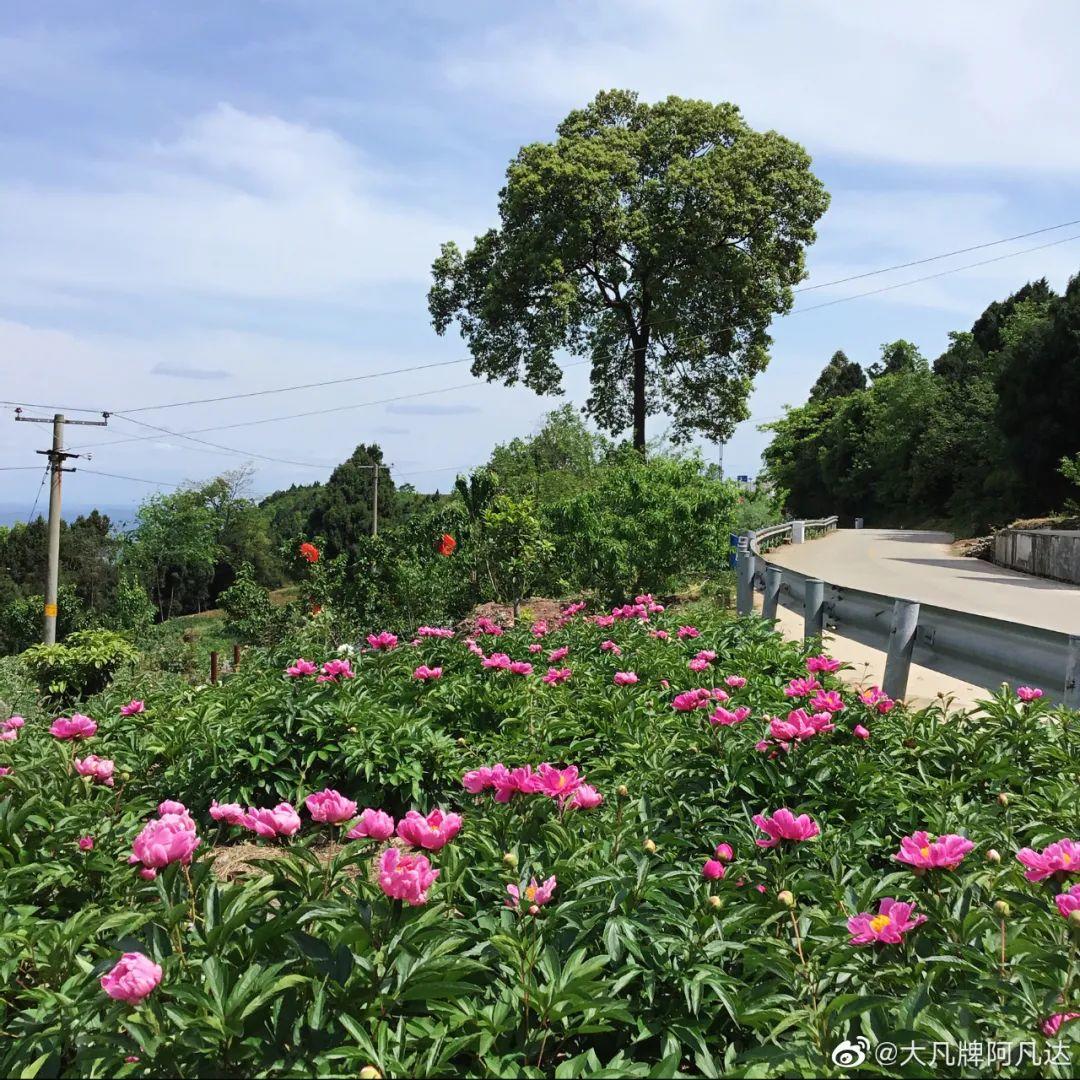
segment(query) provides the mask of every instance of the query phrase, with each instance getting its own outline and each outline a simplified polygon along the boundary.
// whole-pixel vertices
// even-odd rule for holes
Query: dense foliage
[[[888,1074],[925,1075],[934,1044],[1029,1043],[1041,1063],[948,1065],[940,1052],[934,1075],[1070,1075],[1080,1023],[1048,1020],[1080,1011],[1076,930],[1068,918],[1068,854],[1029,881],[1014,853],[1077,835],[1078,718],[1004,690],[971,715],[916,711],[843,689],[828,664],[753,622],[705,620],[683,629],[646,598],[610,617],[575,616],[469,639],[423,632],[411,645],[381,633],[338,655],[318,616],[280,650],[254,655],[218,688],[123,672],[100,694],[61,724],[26,698],[25,721],[3,745],[0,784],[0,969],[0,1069],[5,1075],[768,1076],[828,1074],[839,1043],[920,1045],[924,1064],[894,1062]],[[541,779],[489,770],[554,762]],[[399,839],[387,840],[386,819],[362,806],[394,817]],[[797,838],[761,847],[777,832]],[[809,818],[784,821],[782,807]]]
[[[768,476],[788,493],[791,511],[806,516],[835,513],[864,517],[868,524],[907,526],[947,520],[960,531],[973,531],[1059,510],[1076,492],[1075,482],[1060,465],[1080,453],[1080,428],[1074,420],[1080,407],[1080,277],[1076,277],[1060,297],[1042,280],[1024,286],[1004,301],[992,303],[967,332],[953,333],[948,349],[930,365],[908,341],[883,345],[881,360],[864,372],[838,352],[826,367],[806,403],[767,426],[774,438],[765,455]]]
[[[745,123],[736,105],[670,97],[650,105],[630,91],[606,91],[559,123],[555,142],[524,145],[511,163],[499,199],[500,226],[481,235],[467,252],[448,242],[435,262],[428,307],[440,335],[456,320],[474,358],[473,373],[549,394],[559,392],[562,372],[554,356],[562,349],[590,360],[592,393],[586,407],[601,427],[614,434],[633,427],[633,446],[644,451],[646,415],[668,413],[678,439],[698,433],[715,440],[729,438],[735,424],[747,417],[746,402],[753,379],[768,363],[769,320],[791,306],[791,290],[804,274],[803,248],[815,239],[814,225],[829,201],[804,148],[773,131],[758,132]]]

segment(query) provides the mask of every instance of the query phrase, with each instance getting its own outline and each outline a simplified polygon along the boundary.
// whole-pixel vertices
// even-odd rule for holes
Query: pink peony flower
[[[0,729],[0,741],[9,742],[17,741],[18,736],[18,728],[5,728],[7,727]]]
[[[650,636],[660,640],[668,640],[670,636],[669,632],[665,630],[654,630],[650,632]]]
[[[503,633],[503,628],[492,620],[483,616],[476,619],[476,628],[477,632],[494,636],[501,636]]]
[[[550,651],[548,655],[549,662],[553,664],[565,659],[569,652],[569,646],[563,646]]]
[[[80,850],[85,852],[88,851],[93,850],[95,841],[92,835],[87,834],[79,838],[77,843]]]
[[[858,738],[864,740],[868,740],[870,737],[870,733],[868,729],[860,724],[856,724],[853,730],[853,735]]]
[[[735,689],[740,689],[746,686],[747,682],[746,678],[738,675],[733,675],[725,678],[724,682],[729,687]]]
[[[1044,696],[1044,690],[1026,686],[1022,686],[1017,688],[1016,692],[1017,696],[1022,702],[1029,703]]]
[[[784,691],[785,695],[789,697],[800,697],[807,696],[821,689],[820,683],[815,678],[793,678],[788,684]]]
[[[503,803],[509,802],[515,793],[532,794],[538,790],[539,777],[532,772],[531,766],[526,765],[511,770],[501,769],[497,766],[492,769],[492,784],[495,790],[495,801]]]
[[[0,777],[4,777],[9,776],[13,774],[13,770],[9,767],[0,767]]]
[[[285,669],[286,674],[292,678],[297,678],[316,674],[317,666],[313,663],[303,658],[298,658],[290,666]]]
[[[1064,838],[1049,845],[1039,853],[1030,848],[1024,848],[1017,852],[1017,858],[1027,869],[1025,876],[1029,881],[1037,882],[1056,875],[1060,880],[1071,873],[1080,873],[1080,845],[1069,838]]]
[[[301,828],[301,819],[293,806],[286,802],[282,802],[272,809],[258,808],[248,808],[241,823],[246,828],[262,838],[271,839],[281,836],[294,836]]]
[[[827,673],[835,671],[841,666],[839,661],[834,660],[823,654],[807,658],[806,663],[806,668],[809,673]]]
[[[678,693],[672,702],[672,707],[679,711],[691,711],[698,708],[707,707],[713,699],[712,693],[709,689],[699,688]]]
[[[776,846],[782,841],[799,842],[807,840],[819,835],[820,830],[817,824],[806,814],[795,817],[788,808],[780,808],[770,817],[760,814],[754,816],[751,821],[767,834],[768,840],[756,839],[758,847],[769,848]]]
[[[115,765],[112,760],[101,758],[95,755],[89,755],[84,759],[75,758],[73,763],[75,771],[82,776],[91,778],[96,782],[110,787],[114,785],[114,775]]]
[[[446,639],[453,638],[454,634],[454,630],[449,628],[439,628],[426,626],[422,626],[417,629],[416,633],[418,637],[430,637]]]
[[[615,621],[615,617],[612,615],[597,615],[594,620],[595,624],[598,628],[605,629],[612,627]]]
[[[111,970],[100,978],[100,985],[109,997],[136,1006],[153,991],[161,982],[162,968],[140,952],[124,953]]]
[[[1080,1012],[1071,1012],[1067,1013],[1059,1013],[1051,1016],[1040,1025],[1040,1029],[1045,1036],[1051,1038],[1057,1035],[1063,1025],[1076,1019],[1080,1019]]]
[[[700,631],[696,628],[692,626],[680,626],[677,631],[677,637],[681,639],[693,639],[700,636]]]
[[[728,710],[721,705],[709,716],[710,724],[724,726],[732,726],[743,722],[749,717],[751,710],[745,706],[741,706],[732,711]]]
[[[430,861],[423,855],[404,853],[393,847],[388,847],[380,857],[378,881],[381,889],[388,897],[404,901],[414,907],[426,903],[428,890],[438,877],[440,871],[431,869]]]
[[[209,812],[213,820],[236,826],[244,824],[244,811],[238,803],[231,803],[219,804],[215,799],[211,805]]]
[[[1073,885],[1067,892],[1060,894],[1055,897],[1055,903],[1062,917],[1068,918],[1071,913],[1080,909],[1080,883]]]
[[[600,645],[600,650],[612,653],[615,656],[620,656],[622,652],[621,648],[612,640],[605,640]]]
[[[567,804],[568,809],[575,809],[590,810],[602,804],[603,797],[596,788],[588,784],[581,783],[574,792]]]
[[[482,660],[482,667],[492,669],[510,670],[513,662],[507,654],[497,652]]]
[[[398,637],[390,632],[384,631],[377,634],[369,634],[366,639],[369,646],[374,650],[391,650],[398,646]]]
[[[557,886],[556,876],[551,876],[541,886],[534,877],[528,885],[520,888],[515,884],[508,884],[506,888],[510,898],[506,900],[505,906],[519,911],[526,905],[529,913],[535,915],[540,907],[544,906],[550,901]]]
[[[638,683],[638,677],[636,673],[631,671],[620,672],[615,673],[613,677],[613,683],[618,686],[626,686]]]
[[[195,824],[184,804],[178,801],[172,800],[165,800],[159,804],[157,809],[159,816],[170,815],[176,815],[184,821],[185,827],[194,830]]]
[[[571,678],[572,672],[570,668],[552,668],[542,677],[542,681],[550,685],[558,685],[566,682]]]
[[[355,677],[349,659],[333,659],[323,664],[316,682],[336,682],[343,679],[351,679]]]
[[[370,808],[366,808],[361,812],[359,822],[346,834],[348,839],[361,839],[366,838],[378,841],[387,840],[394,832],[394,819],[388,814],[383,811]]]
[[[493,786],[493,768],[483,765],[481,768],[467,772],[462,776],[462,784],[469,793],[477,794]]]
[[[13,715],[3,722],[3,727],[6,729],[16,730],[20,729],[25,725],[25,721],[23,717],[19,715]]]
[[[194,829],[189,826],[190,820],[179,814],[167,813],[159,818],[149,821],[143,828],[133,843],[129,864],[141,863],[144,868],[157,870],[174,862],[190,865],[194,851],[201,842]]]
[[[906,934],[926,921],[926,916],[922,915],[913,916],[914,904],[902,902],[887,897],[881,900],[878,914],[861,913],[848,919],[847,926],[851,934],[850,943],[854,945],[889,944],[901,944]]]
[[[523,661],[512,661],[509,668],[512,674],[519,675],[528,675],[532,673],[533,669],[533,664]]]
[[[709,661],[702,658],[692,658],[688,663],[688,669],[696,673],[699,673],[708,669],[709,665]]]
[[[349,800],[333,789],[324,789],[323,791],[309,795],[305,800],[305,805],[312,819],[317,822],[329,824],[340,824],[354,817],[357,812],[357,805],[355,801]]]
[[[140,714],[145,712],[145,703],[141,700],[133,699],[128,704],[121,707],[119,711],[121,716],[128,716]]]
[[[537,775],[536,792],[555,798],[564,799],[571,795],[582,783],[577,766],[570,766],[560,769],[545,762],[538,767]]]
[[[816,712],[824,712],[835,713],[843,710],[845,705],[839,692],[820,690],[812,700],[809,706]]]
[[[538,642],[533,642],[528,647],[528,651],[532,654],[537,654],[543,651],[543,646]]]
[[[411,845],[431,850],[441,849],[455,837],[462,827],[462,817],[453,813],[447,814],[435,807],[426,817],[417,811],[411,809],[397,825],[397,835]]]
[[[918,831],[908,837],[902,838],[899,852],[894,856],[896,860],[911,866],[918,871],[941,868],[955,870],[974,846],[972,842],[957,834],[945,834],[932,841],[926,831]]]
[[[51,724],[50,733],[59,740],[79,740],[91,737],[97,732],[97,723],[85,715],[74,714],[69,718],[58,718]]]
[[[702,877],[708,880],[718,880],[723,878],[726,872],[723,862],[717,859],[709,859],[705,861],[702,870]]]
[[[419,681],[428,681],[441,679],[443,671],[441,667],[429,667],[425,665],[420,665],[413,671],[413,678]]]
[[[715,858],[723,862],[728,862],[734,860],[734,853],[732,848],[729,844],[722,842],[715,847]]]
[[[535,620],[530,628],[530,633],[534,636],[541,637],[549,633],[549,626],[546,620]]]

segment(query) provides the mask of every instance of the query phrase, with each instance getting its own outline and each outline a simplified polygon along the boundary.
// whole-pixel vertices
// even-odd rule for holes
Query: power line
[[[177,488],[184,485],[173,482],[150,480],[148,479],[104,472],[83,467],[80,467],[76,470],[81,473],[135,482],[143,483],[152,485]]]
[[[905,287],[911,285],[943,277],[951,274],[997,262],[1080,239],[1080,233],[1068,237],[1019,251],[975,262],[891,285],[791,311],[786,313],[786,317],[820,309]]]
[[[28,523],[33,521],[37,506],[42,492],[49,475],[50,466],[46,465],[43,471],[41,481],[38,488],[30,514],[27,519]]]
[[[338,385],[368,380],[385,376],[407,373],[463,364],[472,362],[471,357],[447,361],[434,362],[354,376],[236,394],[132,408],[119,410],[127,414],[236,400]]]
[[[817,290],[897,270],[925,264],[953,256],[987,248],[1071,226],[1080,224],[1080,218],[1067,222],[1042,228],[1002,239],[971,246],[883,268],[849,276],[814,285],[808,285],[793,289],[793,292],[804,292]]]
[[[16,467],[8,466],[6,467],[0,467],[0,471],[36,471],[39,466],[20,466]]]

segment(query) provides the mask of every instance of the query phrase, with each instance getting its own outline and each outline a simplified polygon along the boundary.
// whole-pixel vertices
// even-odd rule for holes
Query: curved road
[[[769,560],[832,583],[1072,634],[1080,634],[1080,587],[1035,577],[951,552],[949,533],[885,529],[842,530],[801,545],[784,545],[769,552]]]

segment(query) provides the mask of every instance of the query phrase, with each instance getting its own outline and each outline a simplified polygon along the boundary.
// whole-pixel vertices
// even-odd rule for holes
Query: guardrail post
[[[861,517],[856,517],[854,520],[854,525],[855,529],[862,529],[864,526],[864,519]]]
[[[894,603],[885,670],[882,688],[889,698],[901,700],[906,696],[908,680],[919,619],[920,605],[916,602],[897,599]]]
[[[824,631],[824,580],[810,578],[805,581],[804,608],[804,640],[821,636]]]
[[[791,544],[803,544],[805,537],[805,521],[799,521],[791,522]]]
[[[776,619],[782,580],[782,567],[769,565],[766,569],[765,583],[762,616],[765,621],[772,621]]]
[[[1070,635],[1068,639],[1064,694],[1064,704],[1067,708],[1080,709],[1080,636]]]
[[[753,591],[754,557],[750,550],[748,537],[740,537],[737,570],[737,585],[736,600],[737,612],[740,616],[752,614],[753,610]]]

